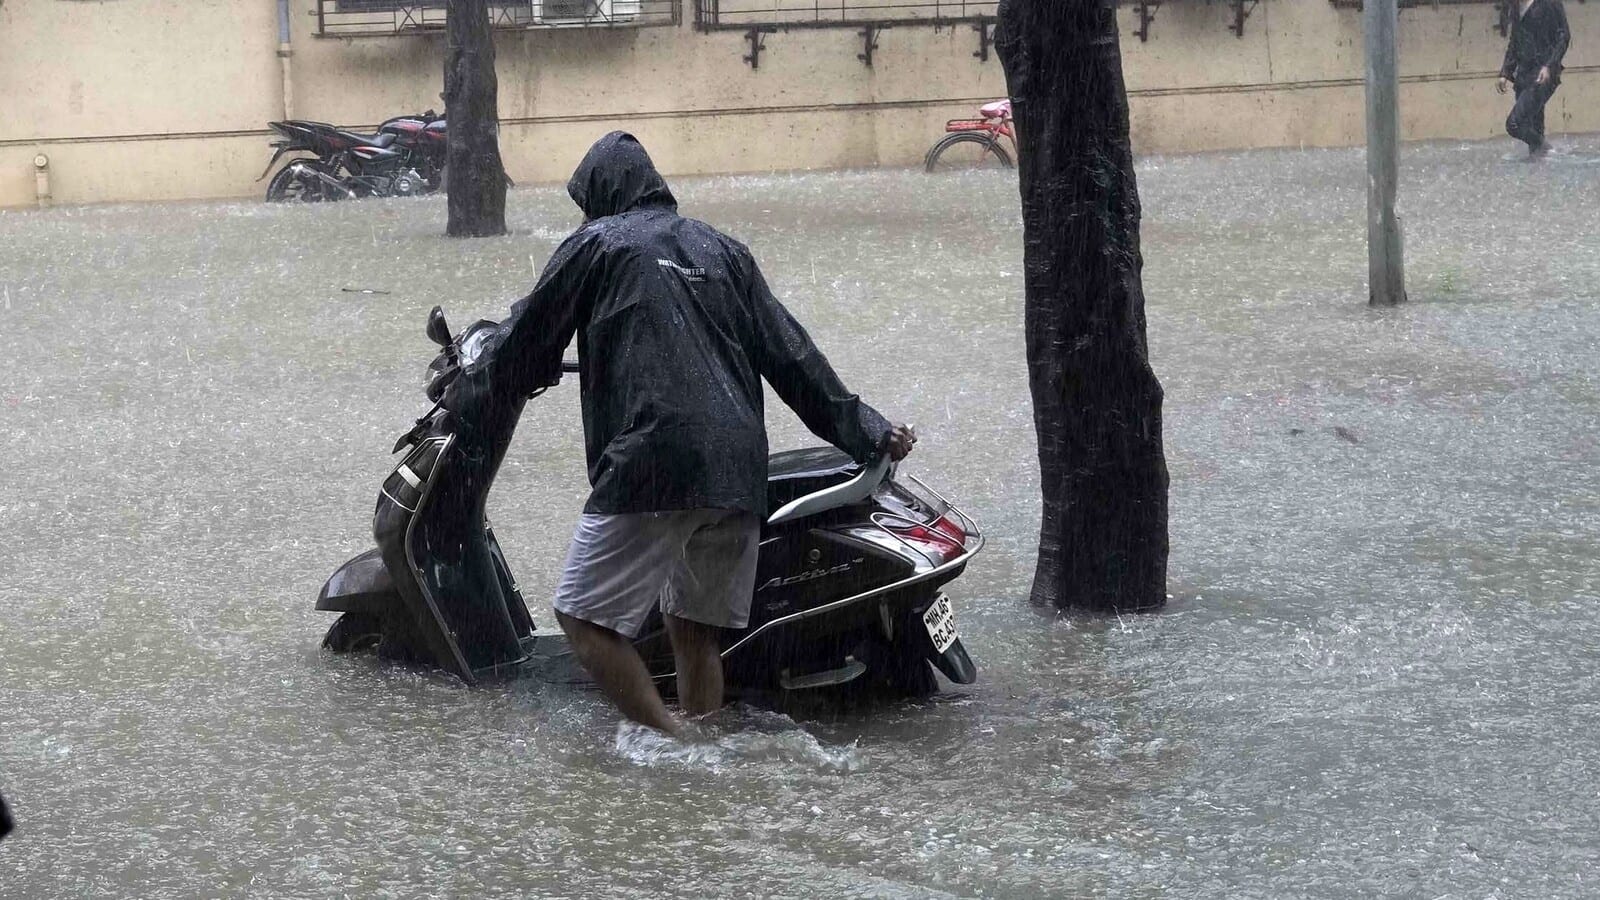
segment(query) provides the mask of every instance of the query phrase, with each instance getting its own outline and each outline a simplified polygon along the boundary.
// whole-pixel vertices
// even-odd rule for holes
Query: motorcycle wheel
[[[322,642],[322,646],[336,653],[356,652],[376,647],[383,637],[382,624],[379,618],[368,613],[352,612],[344,612],[329,629]]]
[[[338,198],[337,194],[327,191],[325,185],[314,176],[305,173],[297,168],[297,163],[313,167],[315,163],[305,160],[293,161],[277,173],[269,183],[266,193],[266,201],[274,203],[293,202],[318,202]]]

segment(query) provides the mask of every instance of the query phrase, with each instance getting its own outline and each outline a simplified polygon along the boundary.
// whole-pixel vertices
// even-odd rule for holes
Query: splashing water
[[[618,726],[614,750],[624,759],[638,766],[673,767],[719,774],[732,769],[763,767],[785,768],[824,774],[848,774],[862,770],[864,757],[854,743],[841,748],[829,748],[787,716],[742,705],[719,713],[716,717],[694,723],[695,737],[681,740],[626,720]]]
[[[395,435],[427,408],[417,378],[434,352],[421,327],[435,302],[459,325],[504,314],[578,216],[560,187],[513,191],[509,238],[444,239],[444,198],[302,207],[188,203],[0,214],[1,524],[12,539],[0,557],[0,786],[19,823],[0,849],[0,898],[255,897],[1002,897],[1591,897],[1600,853],[1600,674],[1600,375],[1600,229],[1591,227],[1600,138],[1563,138],[1570,151],[1538,165],[1500,162],[1505,143],[1407,145],[1400,180],[1411,304],[1376,313],[1365,306],[1364,162],[1360,150],[1215,154],[1140,161],[1151,361],[1164,382],[1172,503],[1171,608],[1152,616],[1040,618],[1025,606],[1038,522],[1037,460],[1024,357],[1017,185],[1001,173],[859,172],[686,180],[673,185],[687,212],[738,236],[853,389],[924,436],[908,465],[984,523],[990,547],[948,591],[980,677],[958,700],[770,717],[742,709],[702,747],[617,730],[615,713],[591,693],[524,684],[478,688],[316,648],[333,617],[311,606],[327,574],[370,543],[371,508]],[[489,505],[498,535],[541,627],[587,487],[575,385],[529,404]],[[770,422],[776,450],[816,443],[773,399]]]

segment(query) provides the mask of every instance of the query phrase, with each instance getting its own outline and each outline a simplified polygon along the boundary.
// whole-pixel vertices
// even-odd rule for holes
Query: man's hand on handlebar
[[[906,457],[912,450],[917,442],[917,438],[913,426],[903,424],[894,427],[889,434],[886,444],[886,450],[893,461],[898,462]]]

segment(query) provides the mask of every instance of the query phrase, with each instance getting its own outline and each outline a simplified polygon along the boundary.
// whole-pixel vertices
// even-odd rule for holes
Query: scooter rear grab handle
[[[775,526],[791,520],[802,518],[824,510],[837,509],[866,499],[879,487],[888,476],[893,464],[889,455],[885,452],[874,462],[866,466],[856,477],[829,488],[796,499],[774,511],[767,521],[768,526]]]

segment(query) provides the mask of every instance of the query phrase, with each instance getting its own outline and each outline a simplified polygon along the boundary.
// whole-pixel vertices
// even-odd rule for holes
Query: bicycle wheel
[[[997,136],[978,131],[961,131],[948,134],[930,149],[925,159],[925,171],[931,173],[938,171],[955,171],[987,168],[1013,169],[1013,162]]]

